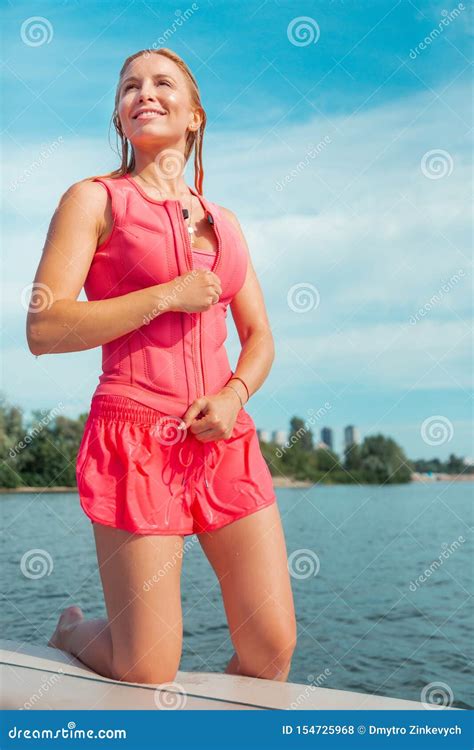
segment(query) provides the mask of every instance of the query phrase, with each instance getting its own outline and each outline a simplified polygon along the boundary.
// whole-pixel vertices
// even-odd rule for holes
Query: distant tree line
[[[78,419],[71,419],[53,412],[34,410],[31,419],[27,422],[21,409],[7,404],[4,397],[0,397],[0,487],[13,488],[24,486],[61,486],[72,487],[76,486],[75,465],[76,458],[88,414],[81,414]]]
[[[410,482],[412,467],[403,450],[394,440],[379,434],[365,438],[361,445],[354,444],[347,447],[343,459],[328,448],[315,446],[312,431],[308,429],[303,420],[294,416],[290,422],[290,433],[287,441],[282,447],[272,443],[262,443],[262,451],[270,467],[272,474],[288,476],[301,480],[309,480],[313,482],[336,483],[368,483],[373,484]]]
[[[448,460],[444,462],[437,458],[434,458],[429,460],[419,459],[413,462],[414,471],[422,473],[437,473],[458,474],[466,471],[466,466],[464,463],[463,458],[450,454]]]
[[[458,474],[467,471],[462,459],[452,455],[446,463],[436,460],[428,462],[420,461],[411,462],[406,456],[403,450],[392,438],[379,434],[366,437],[361,445],[353,444],[347,447],[342,458],[328,448],[314,446],[313,434],[302,419],[295,417],[290,421],[290,434],[285,444],[280,446],[275,443],[262,443],[261,448],[273,475],[288,476],[296,479],[327,483],[350,483],[389,484],[410,482],[413,471],[432,471]]]
[[[466,470],[461,458],[451,455],[446,464],[438,460],[410,462],[399,445],[392,439],[381,434],[366,437],[361,445],[352,445],[347,448],[342,459],[331,450],[315,446],[312,433],[300,418],[293,417],[290,423],[290,434],[287,442],[283,447],[273,443],[261,443],[262,452],[273,476],[284,476],[294,479],[328,483],[367,483],[376,484],[409,482],[413,471],[429,471],[456,474]],[[84,412],[76,419],[66,418],[58,407],[50,412],[35,409],[30,420],[26,420],[21,409],[8,404],[0,394],[0,488],[60,486],[76,487],[75,467],[77,454],[88,414]]]

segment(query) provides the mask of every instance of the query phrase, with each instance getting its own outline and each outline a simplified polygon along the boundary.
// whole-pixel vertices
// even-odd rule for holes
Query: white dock
[[[19,643],[4,639],[0,643],[0,709],[51,710],[166,710],[170,709],[217,710],[311,709],[315,710],[419,710],[425,708],[421,702],[321,687],[309,684],[284,683],[250,677],[213,673],[179,671],[173,683],[151,685],[116,681],[98,675],[69,654],[46,646]]]

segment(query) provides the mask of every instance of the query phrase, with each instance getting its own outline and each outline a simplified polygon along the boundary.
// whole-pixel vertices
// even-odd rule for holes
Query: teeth
[[[153,111],[149,110],[151,111],[146,111],[142,112],[138,115],[136,119],[143,118],[147,118],[161,115],[164,114],[156,111]]]

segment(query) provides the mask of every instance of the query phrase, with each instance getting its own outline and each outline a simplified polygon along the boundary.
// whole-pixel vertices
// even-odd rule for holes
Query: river
[[[416,700],[431,693],[456,707],[474,708],[472,677],[472,546],[471,539],[473,482],[435,482],[390,486],[342,486],[277,489],[278,503],[285,531],[298,625],[298,643],[289,677],[290,681]],[[53,631],[59,611],[70,603],[80,604],[87,617],[105,617],[91,524],[81,509],[76,493],[12,494],[0,495],[3,531],[1,558],[3,590],[2,626],[3,638],[45,644]],[[232,651],[219,586],[198,542],[188,545],[183,564],[182,589],[184,638],[181,671],[223,671]],[[45,574],[35,579],[21,572],[28,564],[28,552],[35,549],[44,550]]]

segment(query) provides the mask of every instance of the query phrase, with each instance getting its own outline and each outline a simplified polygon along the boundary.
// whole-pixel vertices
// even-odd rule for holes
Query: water
[[[295,574],[292,581],[298,624],[298,643],[289,677],[291,682],[310,683],[317,680],[325,687],[418,700],[424,687],[437,692],[433,684],[443,683],[442,695],[453,696],[453,706],[473,709],[472,660],[472,590],[471,503],[473,484],[442,482],[385,487],[336,486],[277,490],[278,502],[285,530],[288,552]],[[4,534],[1,555],[3,586],[3,637],[45,645],[53,630],[60,610],[72,602],[81,605],[87,617],[105,617],[91,524],[80,508],[77,494],[0,495]],[[223,671],[233,651],[226,624],[219,585],[198,543],[192,544],[184,559],[182,591],[184,631],[181,671]],[[37,548],[47,551],[52,561],[52,572],[34,580],[23,575],[20,562],[25,552]],[[425,581],[419,578],[431,566]]]

